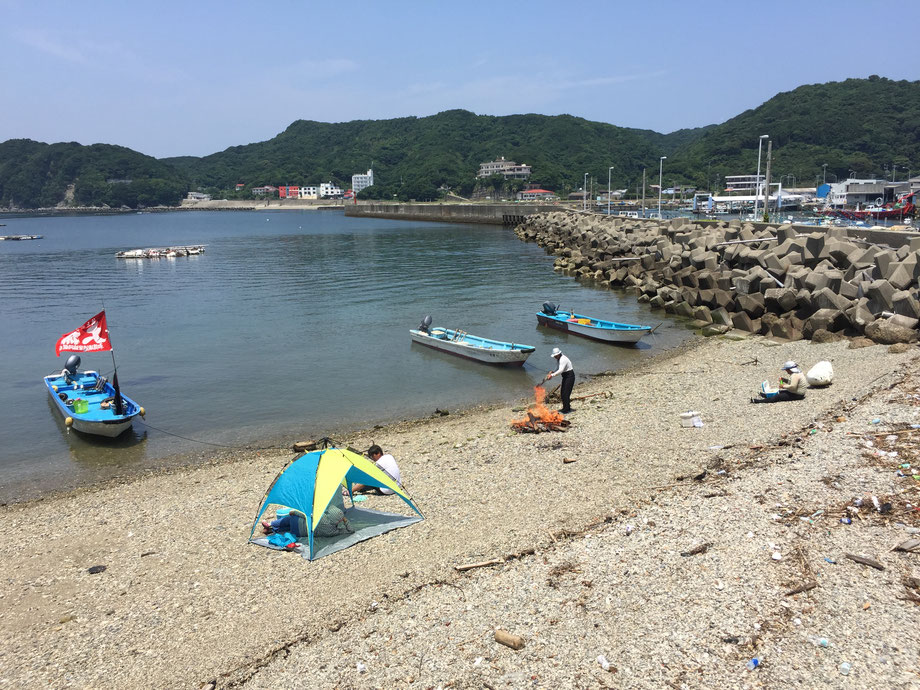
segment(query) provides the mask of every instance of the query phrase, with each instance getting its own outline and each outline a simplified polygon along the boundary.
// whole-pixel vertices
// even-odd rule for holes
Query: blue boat
[[[521,366],[536,348],[532,346],[494,340],[470,334],[464,331],[438,327],[431,328],[431,316],[426,316],[418,329],[410,329],[410,335],[413,341],[423,345],[469,359],[494,365]]]
[[[655,329],[650,326],[618,323],[559,309],[552,303],[544,303],[542,311],[537,313],[538,324],[603,342],[613,343],[630,344],[636,343]]]
[[[83,433],[109,437],[118,436],[130,427],[134,418],[139,415],[144,417],[145,409],[121,393],[122,407],[121,413],[115,413],[118,394],[111,383],[94,371],[76,372],[70,373],[65,369],[61,373],[45,376],[44,381],[55,407],[64,417],[65,425]]]

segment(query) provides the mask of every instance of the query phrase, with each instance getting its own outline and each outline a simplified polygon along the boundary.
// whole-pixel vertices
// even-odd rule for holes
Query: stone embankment
[[[791,225],[755,225],[736,221],[703,227],[684,218],[666,221],[600,218],[559,211],[530,216],[515,231],[522,240],[535,242],[556,255],[555,269],[565,274],[592,279],[610,288],[625,288],[653,308],[698,321],[705,335],[719,334],[733,328],[790,340],[807,339],[823,341],[846,337],[867,338],[878,344],[910,343],[917,340],[920,317],[920,236],[895,249],[848,237],[844,227],[824,228],[802,235]]]

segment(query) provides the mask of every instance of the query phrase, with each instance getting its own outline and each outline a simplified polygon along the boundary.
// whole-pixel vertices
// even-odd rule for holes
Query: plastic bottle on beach
[[[848,675],[852,666],[848,662],[844,662],[839,665],[839,672],[843,675]]]
[[[760,664],[760,660],[757,658],[753,658],[747,662],[746,665],[747,670],[752,671],[757,668]]]

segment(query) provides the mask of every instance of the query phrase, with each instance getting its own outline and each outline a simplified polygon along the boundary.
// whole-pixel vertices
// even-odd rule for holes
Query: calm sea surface
[[[578,372],[589,373],[625,367],[686,339],[690,332],[668,320],[638,349],[609,346],[538,327],[534,313],[548,300],[580,312],[633,323],[657,323],[662,319],[629,296],[586,286],[552,272],[553,257],[500,227],[345,218],[340,211],[284,211],[280,212],[186,212],[91,217],[3,218],[2,234],[41,234],[40,241],[0,242],[0,316],[4,325],[0,362],[6,385],[0,388],[0,501],[163,465],[175,456],[225,446],[259,446],[330,435],[342,430],[431,414],[437,408],[451,410],[477,403],[514,400],[531,394],[532,387],[555,363],[548,353],[557,345],[570,356]],[[54,357],[55,340],[101,310],[104,303],[123,391],[146,408],[147,416],[116,441],[95,440],[66,430],[48,398],[41,376],[60,370],[67,355]],[[523,369],[494,369],[412,344],[408,332],[428,313],[438,325],[538,347]],[[155,260],[116,260],[115,251],[173,244],[206,244],[206,253],[198,256]],[[82,354],[83,367],[112,375],[110,353]]]

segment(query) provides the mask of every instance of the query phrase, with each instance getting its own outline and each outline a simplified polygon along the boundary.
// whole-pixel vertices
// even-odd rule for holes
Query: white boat
[[[538,324],[599,341],[616,344],[635,344],[643,337],[649,334],[655,330],[650,326],[620,323],[595,318],[559,309],[552,303],[544,303],[543,310],[537,313]]]
[[[489,364],[510,366],[522,364],[536,348],[532,346],[499,341],[472,335],[464,331],[438,327],[430,328],[430,317],[426,317],[418,329],[410,329],[411,340],[422,345],[458,356]]]

